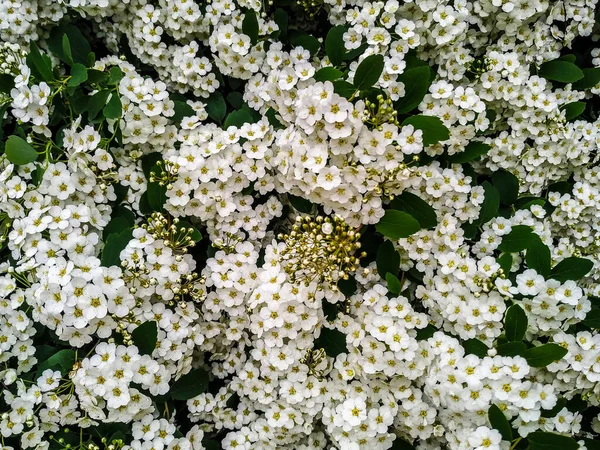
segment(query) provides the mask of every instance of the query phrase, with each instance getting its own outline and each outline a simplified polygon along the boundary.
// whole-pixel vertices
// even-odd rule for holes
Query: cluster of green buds
[[[324,0],[298,0],[298,3],[311,18],[315,16],[320,12],[324,5]]]
[[[161,186],[165,186],[167,190],[171,190],[173,188],[172,183],[176,180],[178,172],[179,166],[167,160],[165,161],[157,161],[156,164],[161,172],[153,171],[150,172],[150,182],[157,183]]]
[[[20,69],[19,67],[22,63],[23,58],[25,58],[26,54],[17,44],[7,42],[3,42],[0,46],[0,74],[9,75],[14,77],[20,74]]]
[[[129,292],[136,295],[138,287],[147,288],[156,285],[157,279],[149,277],[150,269],[139,259],[135,253],[134,254],[131,260],[123,260],[121,263],[123,273],[122,278],[126,284],[130,285]]]
[[[396,168],[385,171],[382,171],[375,168],[369,168],[367,171],[367,180],[377,182],[376,186],[367,193],[363,198],[363,203],[367,203],[373,196],[385,197],[391,200],[399,193],[403,191],[405,187],[405,182],[404,177],[399,177],[399,174],[407,170],[411,171],[415,170],[413,164],[417,164],[420,160],[420,156],[414,155],[411,162],[407,163],[400,163]],[[397,145],[399,153],[401,151],[401,147]]]
[[[195,242],[193,235],[198,231],[191,227],[181,226],[178,218],[165,217],[161,212],[154,212],[150,217],[147,224],[140,225],[156,240],[162,240],[164,245],[177,253],[186,253],[189,247],[195,247]]]
[[[232,253],[235,249],[236,245],[243,240],[241,236],[229,232],[225,232],[224,237],[213,240],[211,245],[215,248],[225,251],[227,254]]]
[[[493,65],[491,60],[487,57],[482,57],[474,60],[467,65],[467,73],[471,74],[475,79],[479,79],[482,74],[492,69]]]
[[[328,361],[326,357],[326,351],[322,348],[317,349],[311,349],[307,350],[306,354],[300,360],[300,362],[308,367],[308,375],[315,376],[318,380],[322,380],[325,372],[329,365]]]
[[[359,241],[361,234],[345,223],[341,217],[335,216],[333,218],[327,217],[298,216],[289,234],[279,234],[277,239],[285,241],[286,246],[281,254],[283,267],[293,283],[300,282],[308,286],[311,282],[326,283],[336,287],[337,282],[341,279],[346,279],[359,268],[359,259],[367,255],[364,251],[357,256],[357,252],[361,245]]]
[[[206,280],[204,276],[201,276],[196,273],[192,273],[184,276],[179,279],[177,284],[170,289],[174,292],[174,301],[179,302],[181,307],[185,307],[181,303],[185,297],[189,297],[196,302],[202,302],[206,297],[206,291],[205,284]],[[169,302],[170,306],[174,306],[173,302]]]
[[[498,278],[502,279],[506,279],[506,275],[504,269],[500,268],[495,272],[488,277],[484,279],[478,276],[474,276],[474,282],[477,286],[481,288],[484,293],[488,293],[492,291],[497,290],[497,287],[494,281]],[[480,293],[476,292],[472,295],[476,298],[480,297]]]
[[[363,122],[370,125],[379,130],[382,130],[382,124],[389,123],[399,126],[401,126],[397,118],[398,113],[395,109],[391,98],[387,97],[382,94],[377,95],[377,102],[372,102],[368,99],[365,100],[365,108]]]

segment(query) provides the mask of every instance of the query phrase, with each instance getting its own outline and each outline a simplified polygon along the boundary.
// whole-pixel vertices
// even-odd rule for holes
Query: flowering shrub
[[[600,53],[596,1],[430,0],[365,2],[357,0],[4,0],[0,2],[0,449],[79,450],[387,450],[567,450],[600,448],[600,154]]]

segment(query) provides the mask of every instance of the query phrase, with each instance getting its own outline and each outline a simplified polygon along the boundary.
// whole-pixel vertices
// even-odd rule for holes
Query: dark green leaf
[[[144,323],[143,323],[134,329],[131,334],[133,342],[138,348],[141,355],[151,355],[156,347],[158,335],[158,329],[156,321],[149,321]]]
[[[593,308],[587,313],[586,317],[583,322],[586,325],[591,328],[598,329],[600,329],[600,309],[597,308]]]
[[[174,110],[175,114],[169,119],[177,123],[181,122],[185,117],[192,117],[196,115],[194,109],[184,101],[180,101],[176,100],[174,103]]]
[[[220,124],[224,118],[227,111],[227,107],[224,99],[221,93],[215,90],[206,100],[206,111],[209,117],[215,121]]]
[[[568,350],[557,344],[549,343],[528,349],[524,352],[523,356],[531,367],[544,367],[551,363],[562,359],[568,352]]]
[[[38,154],[34,148],[25,140],[15,135],[9,136],[5,144],[5,154],[10,162],[16,165],[24,165],[32,162],[36,160],[38,156]]]
[[[44,370],[48,369],[59,370],[63,376],[66,376],[72,369],[76,361],[75,352],[70,349],[64,349],[57,352],[51,356],[47,359],[40,363],[36,375],[38,377],[42,374]]]
[[[502,241],[498,248],[501,252],[518,252],[527,248],[533,238],[533,231],[530,226],[522,225],[517,225],[512,227],[511,232],[503,236]]]
[[[319,51],[320,47],[320,43],[315,37],[304,32],[299,30],[289,30],[289,34],[290,42],[294,47],[301,47],[309,51],[312,57]]]
[[[503,356],[519,356],[524,354],[527,350],[527,346],[522,342],[508,342],[497,346],[496,348],[498,355]]]
[[[406,212],[393,210],[387,210],[384,215],[376,225],[376,229],[383,235],[392,239],[396,239],[405,238],[419,231],[421,227],[418,221]]]
[[[438,117],[422,115],[415,115],[407,118],[402,122],[402,126],[411,125],[416,129],[422,130],[423,144],[425,147],[449,139],[449,131]]]
[[[235,109],[241,109],[242,106],[244,102],[243,99],[243,95],[239,92],[232,92],[228,94],[226,98],[230,105]]]
[[[234,126],[237,128],[241,128],[244,123],[253,123],[254,120],[250,112],[245,109],[239,109],[241,110],[234,111],[229,114],[225,120],[223,127],[226,131],[229,127]]]
[[[128,228],[109,235],[105,242],[101,257],[101,265],[105,267],[120,266],[121,261],[120,256],[121,251],[125,248],[131,239],[133,228]]]
[[[149,180],[151,175],[151,170],[160,170],[154,167],[158,161],[162,161],[162,157],[161,153],[157,152],[152,152],[142,157],[142,170],[147,180]]]
[[[490,423],[492,427],[498,431],[502,435],[502,439],[506,441],[512,441],[512,432],[510,424],[508,420],[504,414],[497,405],[492,404],[488,411],[488,418]]]
[[[278,25],[279,29],[275,34],[274,38],[278,38],[282,41],[287,41],[288,27],[289,18],[287,12],[281,8],[277,8],[274,13],[274,22]]]
[[[147,195],[148,203],[151,209],[156,212],[160,212],[164,210],[164,205],[166,201],[166,186],[162,186],[156,181],[152,182],[148,180],[147,191]],[[159,164],[155,164],[150,172],[158,175],[162,173],[162,169]]]
[[[332,64],[335,66],[339,66],[344,60],[346,53],[344,42],[343,35],[347,30],[344,26],[338,25],[330,29],[325,40],[325,49],[327,56]]]
[[[169,390],[169,395],[176,400],[188,400],[205,392],[209,384],[209,375],[207,371],[203,369],[195,369],[178,379]]]
[[[400,256],[391,241],[385,240],[382,245],[378,248],[376,260],[377,268],[379,274],[381,278],[386,279],[386,274],[389,273],[395,276],[398,274],[400,261]]]
[[[486,344],[479,340],[474,338],[463,341],[462,345],[465,350],[466,354],[473,354],[481,358],[486,357],[489,349]]]
[[[573,257],[569,257],[564,259],[560,262],[550,271],[549,278],[564,282],[568,280],[578,280],[585,276],[593,267],[593,262],[589,259]]]
[[[402,287],[402,283],[400,281],[397,277],[398,276],[393,275],[389,272],[388,272],[385,277],[387,283],[388,291],[392,293],[393,294],[398,295],[400,292]]]
[[[320,82],[329,81],[335,81],[343,76],[343,72],[333,67],[324,67],[316,72],[313,77],[317,81],[322,81]]]
[[[467,163],[476,160],[481,156],[486,154],[491,149],[490,145],[481,142],[475,141],[471,141],[465,148],[464,152],[458,153],[453,155],[448,158],[449,162],[458,164]]]
[[[383,71],[384,65],[384,60],[383,55],[377,54],[366,57],[360,64],[356,70],[353,82],[356,89],[363,90],[371,87],[378,81]]]
[[[390,449],[391,450],[415,450],[415,448],[412,444],[405,440],[401,438],[397,437],[396,436]]]
[[[528,324],[526,313],[523,310],[518,304],[514,304],[507,309],[504,323],[505,327],[505,336],[510,341],[519,341],[523,340]]]
[[[242,22],[242,29],[243,33],[249,36],[252,46],[258,42],[259,32],[259,27],[257,17],[255,11],[250,9],[245,12],[243,21]]]
[[[586,68],[582,70],[583,74],[583,78],[572,84],[572,88],[578,90],[584,90],[592,88],[596,86],[600,81],[600,68]]]
[[[103,109],[104,116],[108,119],[120,119],[122,112],[122,105],[119,96],[117,92],[112,92],[110,99]]]
[[[124,75],[120,68],[118,66],[114,66],[110,68],[109,73],[109,77],[107,83],[110,85],[117,85],[123,77]]]
[[[548,432],[537,431],[528,434],[527,439],[529,443],[529,450],[578,450],[580,447],[576,440],[571,437]]]
[[[346,335],[343,333],[335,329],[322,328],[320,335],[315,341],[314,346],[316,348],[323,348],[328,356],[335,357],[342,353],[348,353],[346,342]]]
[[[426,202],[416,195],[406,191],[405,190],[402,194],[394,198],[390,204],[390,207],[395,210],[407,212],[418,221],[422,228],[434,228],[437,224],[437,218],[435,210]]]
[[[70,65],[73,65],[74,63],[72,56],[71,47],[69,39],[67,34],[65,33],[62,37],[62,49],[64,57],[65,62]]]
[[[337,80],[333,82],[334,92],[343,97],[347,99],[351,98],[354,94],[356,92],[356,88],[352,84],[347,81],[343,80]]]
[[[313,205],[310,201],[300,197],[289,194],[287,194],[289,201],[294,208],[298,211],[307,214],[311,213],[313,210]]]
[[[572,102],[568,104],[564,105],[562,109],[565,111],[565,120],[569,121],[579,116],[584,112],[586,107],[586,103],[578,101],[576,102]]]
[[[343,279],[338,281],[337,285],[340,290],[345,297],[348,297],[353,296],[357,289],[357,283],[355,278],[353,277],[349,277],[348,281]]]
[[[399,114],[404,114],[408,113],[417,107],[422,101],[428,90],[431,83],[430,79],[431,73],[429,66],[419,66],[407,70],[398,76],[398,80],[404,84],[405,88],[405,95],[396,102],[395,107]]]
[[[491,181],[498,191],[500,196],[500,202],[505,205],[512,205],[517,200],[519,192],[519,182],[516,176],[509,172],[503,170],[499,170],[492,174]]]
[[[511,253],[505,253],[501,255],[496,259],[498,263],[501,267],[503,269],[504,273],[508,275],[509,272],[513,262],[513,258]]]
[[[565,83],[573,83],[583,78],[584,76],[583,72],[577,66],[570,62],[558,60],[544,62],[540,67],[538,74],[543,77],[549,80]]]
[[[96,93],[89,99],[88,106],[88,119],[93,120],[104,107],[106,104],[110,92],[102,90]]]
[[[434,335],[437,330],[438,332],[438,328],[430,324],[428,324],[425,328],[417,330],[417,335],[416,340],[421,341],[427,339],[428,339]]]
[[[12,76],[8,74],[0,74],[0,92],[10,95],[11,91],[15,86],[13,76]]]
[[[497,189],[488,182],[486,180],[483,184],[485,194],[484,201],[481,207],[479,219],[480,223],[483,224],[496,217],[497,216],[500,203],[500,195]]]
[[[100,84],[106,82],[108,79],[108,74],[107,74],[103,71],[92,69],[87,69],[88,83],[89,84]]]
[[[135,224],[130,222],[128,219],[124,217],[116,216],[118,217],[113,217],[103,230],[103,237],[106,241],[107,237],[112,234],[119,234],[123,230],[131,227]]]
[[[551,253],[548,247],[539,239],[533,239],[527,248],[526,259],[527,266],[545,277],[550,273],[551,265]]]
[[[27,64],[32,71],[33,75],[40,78],[44,81],[48,82],[53,80],[52,66],[50,60],[47,56],[42,54],[39,49],[34,40],[30,41],[30,51],[26,58]]]

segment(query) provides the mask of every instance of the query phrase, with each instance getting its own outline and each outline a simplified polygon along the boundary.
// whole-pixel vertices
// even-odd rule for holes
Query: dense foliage
[[[79,450],[385,450],[551,450],[600,449],[600,417],[600,52],[596,0],[430,0],[365,2],[361,0],[0,0],[0,449]]]

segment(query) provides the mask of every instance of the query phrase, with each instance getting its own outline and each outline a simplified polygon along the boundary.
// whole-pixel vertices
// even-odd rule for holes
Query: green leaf
[[[103,109],[106,104],[108,97],[111,92],[104,90],[96,93],[89,99],[88,106],[87,111],[88,109],[88,118],[90,121],[95,119],[99,112]]]
[[[225,120],[223,127],[226,131],[229,127],[234,126],[237,128],[241,128],[243,124],[248,123],[253,123],[254,120],[250,112],[245,109],[239,109],[241,110],[234,111],[229,114]]]
[[[354,94],[356,92],[356,88],[352,84],[347,81],[343,80],[337,80],[333,82],[334,92],[343,97],[347,99],[351,98]]]
[[[118,66],[114,66],[110,68],[109,72],[109,76],[107,82],[110,85],[117,85],[123,77],[124,75],[120,68]]]
[[[572,88],[576,90],[584,90],[592,88],[596,86],[600,81],[600,68],[582,68],[583,78],[572,84]]]
[[[406,114],[413,110],[420,104],[427,93],[431,83],[431,71],[429,66],[419,66],[407,70],[398,76],[398,80],[404,84],[405,88],[405,95],[396,102],[395,107],[399,114]]]
[[[527,349],[523,354],[523,356],[531,367],[544,367],[551,363],[562,359],[568,352],[568,350],[557,344],[550,343]]]
[[[585,276],[594,266],[593,262],[589,259],[573,257],[567,257],[560,262],[550,271],[549,278],[551,278],[563,282],[570,280],[578,280]]]
[[[405,238],[420,230],[420,225],[418,221],[406,212],[394,210],[387,210],[382,218],[376,225],[376,230],[388,238],[395,239]]]
[[[491,149],[490,145],[477,141],[472,141],[466,146],[464,151],[447,157],[449,162],[459,164],[468,163],[475,160],[484,155]]]
[[[65,54],[63,43],[63,36],[67,36],[69,43],[69,50],[70,50],[73,63],[80,63],[88,66],[88,56],[91,50],[89,43],[77,27],[71,24],[68,24],[53,28],[50,34],[50,39],[48,39],[48,48],[60,59],[71,65],[68,61],[68,55]]]
[[[481,207],[479,220],[482,225],[497,216],[500,203],[500,195],[497,189],[488,182],[486,180],[483,184],[485,194],[484,201]]]
[[[176,100],[174,103],[174,109],[175,113],[170,119],[175,122],[178,123],[186,117],[192,117],[196,115],[194,109],[184,101],[180,101]]]
[[[494,186],[498,190],[500,197],[500,202],[505,205],[512,205],[517,200],[519,192],[519,182],[516,176],[509,172],[504,170],[499,170],[492,174],[491,179]]]
[[[234,92],[236,91],[229,93],[226,98],[227,102],[235,109],[241,109],[244,103],[243,96],[240,92]]]
[[[121,261],[120,256],[121,251],[125,248],[131,239],[133,228],[127,228],[117,233],[113,233],[109,235],[105,242],[105,245],[102,251],[101,260],[101,265],[105,267],[120,266]]]
[[[117,92],[112,92],[110,99],[103,109],[104,116],[108,119],[120,119],[122,112],[122,105],[119,96]]]
[[[298,30],[289,30],[289,34],[290,42],[294,47],[301,47],[309,51],[312,57],[319,51],[321,45],[319,41],[313,36],[305,32]]]
[[[492,427],[498,431],[502,435],[502,439],[506,441],[512,441],[512,432],[510,424],[508,420],[504,414],[496,404],[492,404],[488,411],[488,418],[490,423]]]
[[[154,181],[155,182],[148,181],[147,188],[147,195],[148,203],[152,211],[158,212],[162,212],[164,209],[164,205],[166,201],[166,186],[161,186],[158,182]],[[155,164],[150,172],[158,175],[162,173],[162,169],[160,165]]]
[[[218,123],[221,124],[225,116],[227,111],[227,107],[223,96],[220,92],[216,91],[210,95],[206,101],[206,111],[209,117]]]
[[[403,211],[409,214],[418,221],[421,227],[426,229],[435,227],[437,224],[437,216],[433,207],[416,195],[406,191],[405,190],[402,194],[396,197],[391,201],[390,206],[393,210]]]
[[[67,86],[72,87],[78,86],[82,83],[88,80],[88,76],[87,69],[84,65],[77,63],[72,66],[71,71],[71,77],[67,83]]]
[[[316,72],[313,77],[317,81],[323,82],[328,81],[334,81],[339,79],[343,76],[343,72],[333,67],[324,67]]]
[[[98,70],[94,69],[87,69],[88,80],[88,84],[100,84],[106,82],[108,79],[108,74],[107,74],[103,71]]]
[[[405,440],[401,438],[397,437],[395,437],[392,446],[389,450],[415,450],[415,448],[412,444]]]
[[[510,253],[505,253],[501,255],[500,255],[496,260],[503,270],[505,274],[509,273],[512,266],[513,260],[512,254]]]
[[[583,322],[588,327],[596,329],[600,329],[600,309],[596,308],[592,308],[587,314]]]
[[[328,356],[335,357],[342,353],[348,353],[346,342],[346,335],[343,333],[335,329],[322,328],[320,335],[314,342],[314,348],[323,348]]]
[[[44,81],[48,82],[53,80],[52,66],[49,58],[41,53],[34,40],[30,41],[30,51],[26,58],[27,64],[30,69],[32,69],[32,73],[37,77]]]
[[[62,37],[62,49],[64,57],[65,62],[70,65],[73,65],[74,63],[72,56],[71,47],[68,35],[65,33]]]
[[[526,439],[529,443],[529,450],[578,450],[580,447],[576,440],[571,437],[549,432],[536,431],[528,434]]]
[[[169,390],[170,397],[176,400],[188,400],[206,391],[209,384],[209,375],[207,371],[203,369],[195,369],[178,379]]]
[[[397,277],[398,276],[393,275],[389,272],[388,272],[385,277],[387,283],[388,291],[393,294],[398,295],[400,292],[402,287],[402,283],[400,281]]]
[[[281,8],[277,8],[274,13],[274,22],[278,25],[279,29],[278,31],[273,33],[273,38],[279,38],[282,42],[287,40],[289,18],[288,14],[285,10]]]
[[[423,140],[423,144],[425,147],[449,139],[449,131],[438,117],[422,115],[415,115],[407,118],[402,122],[402,126],[411,125],[416,129],[422,130]]]
[[[564,83],[573,83],[583,78],[584,76],[583,72],[574,64],[570,62],[561,60],[553,60],[542,64],[538,72],[539,76],[540,76],[552,81],[556,81]]]
[[[586,106],[586,102],[572,102],[565,105],[561,108],[565,111],[565,120],[569,121],[577,117],[582,114],[585,110]]]
[[[386,274],[389,273],[396,276],[399,270],[400,256],[391,241],[385,240],[378,248],[376,259],[377,270],[381,278],[386,279]]]
[[[10,162],[16,165],[24,165],[35,161],[38,157],[37,151],[26,141],[20,137],[13,135],[9,136],[5,144],[5,154]]]
[[[14,80],[13,76],[12,76],[8,74],[0,74],[0,92],[10,95],[11,90],[15,87]]]
[[[356,70],[353,82],[356,89],[364,90],[373,86],[379,79],[383,71],[384,65],[384,60],[383,55],[377,54],[366,57],[360,64]]]
[[[335,66],[341,65],[344,60],[346,53],[344,42],[343,35],[347,30],[344,26],[338,25],[330,29],[325,40],[325,52],[331,63]]]
[[[470,339],[463,341],[462,345],[465,350],[466,354],[473,354],[481,358],[486,357],[489,349],[486,344],[481,341],[477,339],[473,338],[474,339]]]
[[[62,376],[66,376],[72,369],[76,361],[76,356],[74,351],[70,349],[64,349],[57,352],[41,363],[38,368],[36,375],[38,377],[42,374],[44,370],[48,369],[59,370]]]
[[[511,232],[503,236],[502,241],[498,248],[501,252],[518,252],[527,248],[533,237],[533,231],[530,226],[522,225],[517,225],[512,227]]]
[[[103,230],[103,238],[106,240],[109,235],[114,234],[118,235],[121,231],[125,229],[134,226],[127,218],[118,216],[117,217],[113,217]]]
[[[138,326],[132,331],[131,336],[134,344],[138,347],[140,354],[145,355],[151,355],[156,348],[158,333],[157,323],[154,321],[148,321]]]
[[[551,253],[548,247],[539,239],[533,239],[527,248],[526,259],[527,266],[545,277],[547,277],[550,272],[551,266]]]
[[[504,323],[505,327],[505,336],[510,341],[519,341],[523,340],[528,324],[527,316],[523,309],[518,304],[514,304],[507,309]]]
[[[242,22],[242,32],[248,36],[249,36],[252,45],[254,45],[258,42],[259,32],[259,27],[256,12],[249,9],[245,11],[244,18]]]
[[[298,211],[307,214],[312,213],[314,205],[310,201],[300,197],[289,194],[287,194],[288,199],[292,206]]]
[[[522,342],[508,342],[497,346],[496,348],[498,355],[503,356],[519,356],[524,354],[527,350],[527,346]]]

